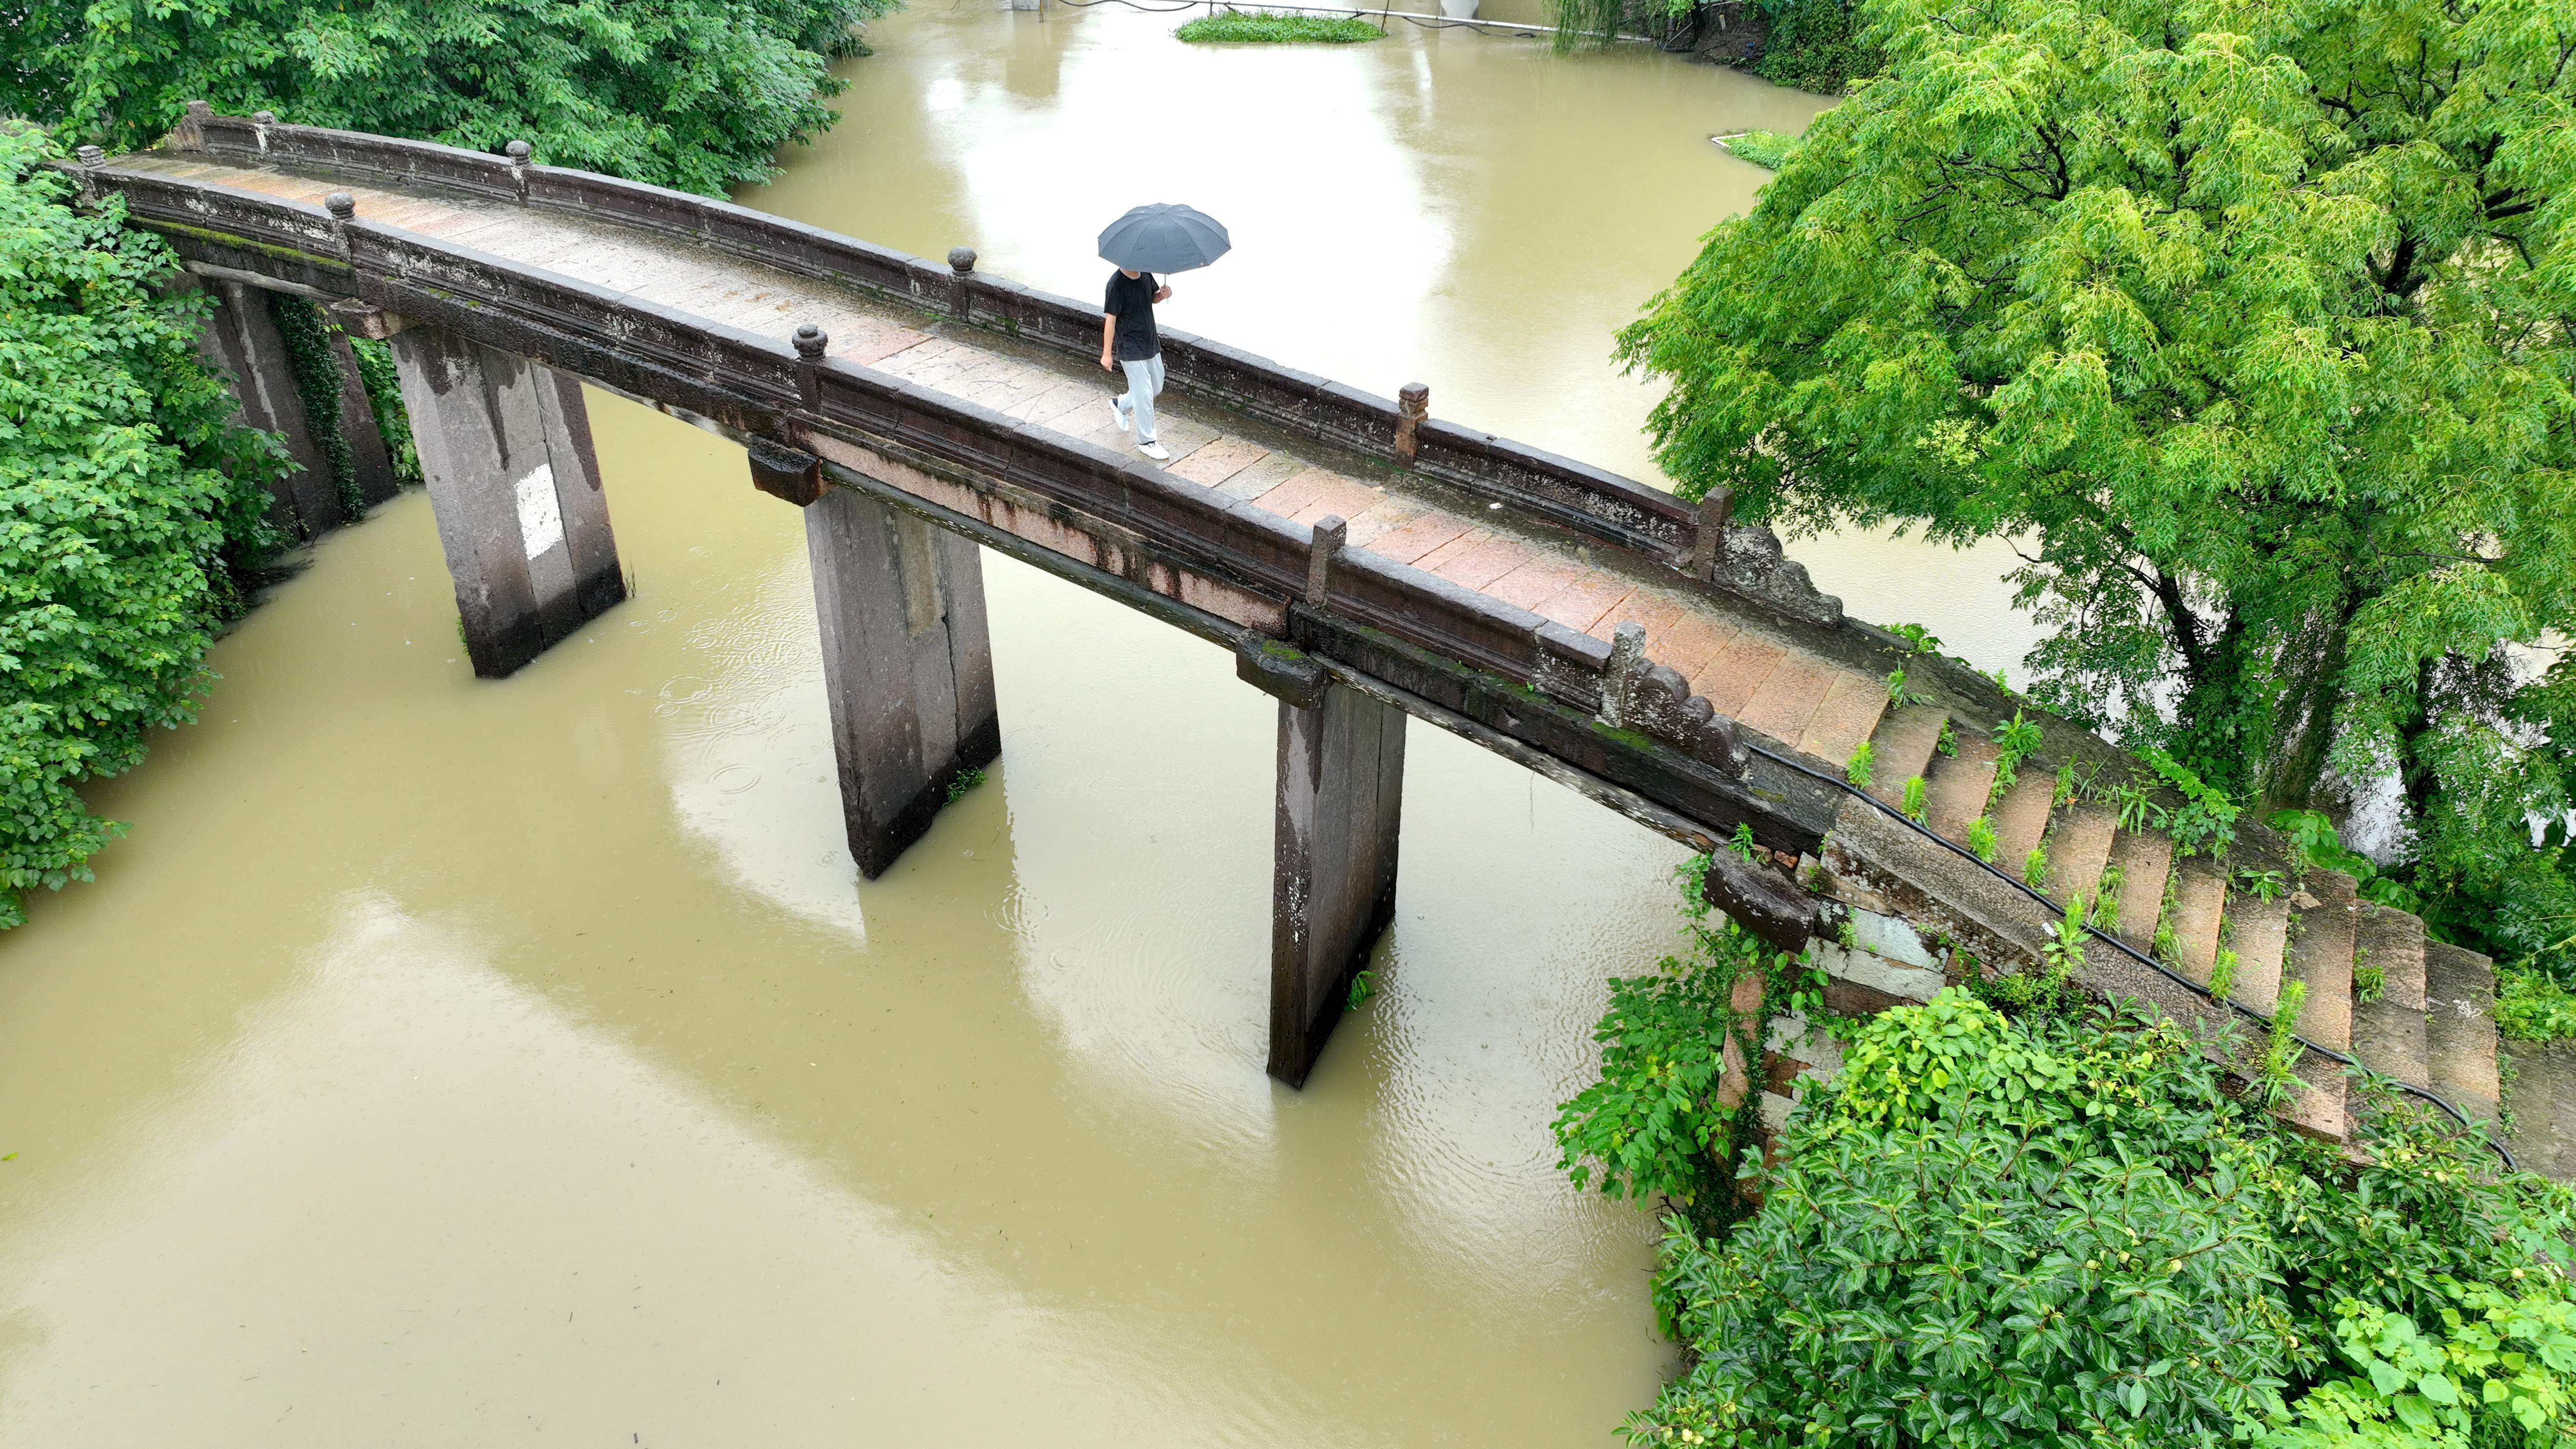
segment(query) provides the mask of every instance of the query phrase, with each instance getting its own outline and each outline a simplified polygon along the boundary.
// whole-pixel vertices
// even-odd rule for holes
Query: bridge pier
[[[272,483],[271,523],[292,537],[311,539],[339,525],[341,510],[328,465],[314,439],[287,348],[270,309],[267,291],[238,280],[205,279],[200,283],[218,302],[199,343],[210,362],[232,375],[244,424],[282,435],[294,470]]]
[[[1311,704],[1283,697],[1279,712],[1269,1073],[1294,1088],[1302,1086],[1346,1004],[1349,988],[1393,914],[1403,768],[1404,712],[1348,688],[1325,684]]]
[[[505,678],[626,596],[578,380],[434,327],[408,326],[391,338],[401,389],[454,587],[468,653],[480,677]]]
[[[804,508],[807,538],[846,829],[851,852],[864,878],[876,879],[928,828],[955,780],[999,757],[1000,736],[978,544],[850,488],[826,487]]]

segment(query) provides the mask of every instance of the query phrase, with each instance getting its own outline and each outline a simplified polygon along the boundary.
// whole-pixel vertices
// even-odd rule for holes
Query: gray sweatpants
[[[1164,366],[1158,353],[1143,360],[1122,360],[1121,364],[1129,381],[1129,391],[1115,400],[1115,406],[1121,411],[1132,415],[1139,444],[1155,443],[1158,438],[1153,400],[1164,387]]]

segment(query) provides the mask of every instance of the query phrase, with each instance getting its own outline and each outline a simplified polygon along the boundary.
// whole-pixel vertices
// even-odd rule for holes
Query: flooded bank
[[[469,677],[425,499],[414,493],[339,536],[219,647],[206,717],[92,800],[135,830],[1,949],[0,1442],[54,1445],[651,1444],[1601,1444],[1668,1367],[1645,1295],[1650,1229],[1637,1212],[1567,1188],[1546,1125],[1584,1076],[1606,976],[1646,968],[1671,940],[1670,844],[1445,734],[1413,728],[1396,925],[1377,962],[1381,995],[1345,1021],[1305,1093],[1264,1078],[1273,710],[1219,652],[998,556],[985,559],[1006,754],[884,880],[858,883],[842,842],[798,514],[752,492],[732,446],[594,393],[600,463],[635,597],[506,683]],[[991,270],[1081,295],[1097,284],[1087,235],[1133,199],[1186,199],[1228,217],[1242,246],[1223,268],[1187,278],[1168,319],[1382,391],[1421,377],[1443,413],[1635,470],[1645,393],[1604,363],[1608,332],[1760,178],[1705,135],[1794,121],[1816,102],[1640,51],[1555,62],[1527,43],[1445,31],[1336,51],[1194,52],[1164,43],[1171,17],[924,10],[881,27],[838,130],[755,202],[922,253],[973,243]],[[1248,120],[1219,132],[1181,120],[1222,95]],[[1177,118],[1137,142],[1135,96]],[[1625,212],[1619,195],[1696,187]]]

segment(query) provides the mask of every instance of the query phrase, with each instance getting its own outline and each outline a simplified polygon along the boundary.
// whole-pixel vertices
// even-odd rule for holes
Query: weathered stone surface
[[[847,838],[862,875],[877,878],[929,828],[956,777],[998,758],[1001,740],[977,545],[849,488],[834,487],[804,512]]]
[[[475,671],[485,678],[506,677],[626,596],[578,381],[434,327],[411,327],[393,338],[395,360]]]
[[[2426,1018],[2432,1089],[2477,1120],[2493,1121],[2500,1101],[2500,1079],[2497,1065],[2498,1033],[2494,1018],[2494,982],[2491,960],[2464,948],[2428,939],[2424,944],[2427,1004]]]
[[[2355,1004],[2353,1025],[2354,1055],[2367,1067],[2413,1085],[2430,1087],[2430,1070],[2426,1031],[2425,935],[2421,920],[2414,915],[2365,901],[2356,915],[2355,966],[2376,965],[2384,979],[2384,990],[2377,999]]]
[[[1270,1074],[1291,1086],[1302,1086],[1345,1006],[1350,984],[1394,914],[1406,716],[1350,689],[1335,687],[1314,708],[1280,705],[1273,906]]]
[[[292,468],[273,484],[269,520],[292,537],[312,539],[340,525],[341,511],[328,467],[312,434],[287,348],[271,313],[268,292],[236,280],[218,278],[205,284],[219,302],[199,342],[209,361],[232,376],[243,424],[282,435]]]
[[[2538,1043],[2509,1040],[2505,1045],[2516,1074],[2511,1093],[2515,1127],[2509,1143],[2521,1166],[2562,1181],[2576,1180],[2576,1042]]]

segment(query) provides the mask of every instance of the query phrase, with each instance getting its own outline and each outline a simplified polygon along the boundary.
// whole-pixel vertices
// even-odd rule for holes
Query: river
[[[36,1445],[1248,1445],[1601,1444],[1671,1367],[1646,1298],[1652,1230],[1638,1211],[1567,1187],[1546,1124],[1584,1075],[1607,976],[1646,969],[1671,942],[1670,843],[1434,729],[1413,728],[1397,922],[1376,963],[1381,993],[1346,1021],[1303,1094],[1263,1077],[1273,707],[1216,651],[1007,559],[985,558],[1005,738],[1004,762],[882,881],[858,883],[841,840],[798,514],[749,490],[737,449],[594,393],[596,437],[634,598],[509,682],[469,677],[425,497],[410,493],[340,535],[218,646],[205,716],[91,799],[134,832],[0,944],[0,1299],[0,1443]],[[1407,27],[1365,48],[1192,50],[1168,39],[1173,15],[924,8],[878,26],[838,128],[748,201],[924,254],[971,243],[987,269],[1079,296],[1099,285],[1086,237],[1134,200],[1188,199],[1232,223],[1235,255],[1181,283],[1165,319],[1380,391],[1427,380],[1438,412],[1642,474],[1645,389],[1608,365],[1608,336],[1763,179],[1707,142],[1712,132],[1802,123],[1819,101],[1633,48],[1563,61],[1524,40]],[[1849,537],[1797,549],[1862,614],[1926,621],[1984,665],[2017,655],[1990,558]]]

